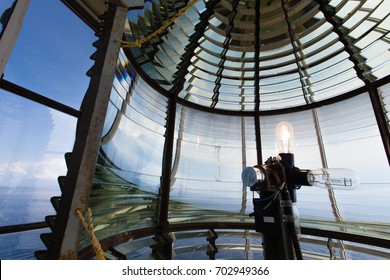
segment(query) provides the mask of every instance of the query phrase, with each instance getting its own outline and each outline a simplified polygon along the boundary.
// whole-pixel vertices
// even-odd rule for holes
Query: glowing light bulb
[[[316,186],[322,188],[329,188],[345,190],[351,190],[356,188],[359,184],[359,179],[357,175],[354,170],[343,168],[337,168],[329,169],[321,168],[323,169],[309,170],[307,176],[307,180],[311,186]]]
[[[276,138],[277,150],[279,154],[282,153],[293,153],[294,141],[294,131],[293,126],[288,122],[285,121],[278,123],[276,127]]]

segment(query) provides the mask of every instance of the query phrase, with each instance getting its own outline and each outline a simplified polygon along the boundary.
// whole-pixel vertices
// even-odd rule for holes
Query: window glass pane
[[[58,176],[66,175],[67,170],[64,158],[64,153],[72,151],[74,139],[76,122],[75,118],[6,92],[0,90],[0,140],[2,144],[0,148],[1,159],[0,164],[0,184],[1,198],[0,209],[1,217],[0,226],[43,221],[46,215],[52,214],[54,210],[50,202],[50,196],[59,195],[60,190],[57,180]]]
[[[91,45],[96,39],[93,31],[85,24],[60,1],[30,1],[20,33],[4,72],[5,79],[67,105],[78,109],[88,86],[89,80],[85,73],[94,64],[88,57],[97,50]],[[52,30],[55,25],[55,32]],[[63,24],[58,24],[59,20]]]
[[[48,233],[51,231],[48,229],[39,229],[41,230],[28,231],[8,234],[4,234],[0,235],[0,260],[36,260],[34,253],[36,251],[43,250],[47,249],[42,242],[40,235],[44,233]]]

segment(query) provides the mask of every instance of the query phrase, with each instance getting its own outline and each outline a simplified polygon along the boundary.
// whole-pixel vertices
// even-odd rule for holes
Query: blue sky
[[[96,39],[92,30],[81,22],[61,1],[32,0],[26,14],[22,29],[5,72],[5,78],[39,93],[75,108],[79,107],[89,81],[85,73],[93,64],[89,57],[95,50],[91,45]],[[2,0],[0,4],[0,10],[4,10],[9,5],[3,5],[7,2]]]

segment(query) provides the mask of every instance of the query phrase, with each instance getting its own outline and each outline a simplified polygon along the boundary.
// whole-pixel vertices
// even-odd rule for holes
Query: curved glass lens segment
[[[247,188],[243,187],[240,176],[243,166],[243,161],[253,158],[254,141],[253,118],[237,116],[221,115],[200,111],[179,105],[176,117],[175,149],[171,185],[169,212],[169,220],[171,224],[178,223],[213,222],[228,222],[251,221],[248,215],[252,210],[251,197]]]
[[[282,139],[279,152],[289,152],[294,146],[295,166],[305,169],[348,167],[356,171],[360,177],[360,187],[352,192],[337,189],[301,188],[297,193],[301,225],[308,227],[328,227],[336,231],[350,230],[362,234],[388,237],[390,219],[388,202],[389,192],[383,187],[390,182],[388,167],[369,94],[365,92],[365,85],[388,76],[389,47],[388,32],[389,15],[385,13],[385,1],[293,1],[249,1],[199,1],[189,8],[162,32],[139,47],[131,47],[120,54],[110,100],[90,203],[97,213],[98,235],[105,237],[119,232],[159,225],[162,170],[169,170],[164,193],[169,193],[168,220],[170,225],[212,222],[253,222],[248,215],[253,211],[252,196],[240,178],[243,168],[260,164],[268,157],[275,156],[275,128],[278,123],[288,121],[294,128],[294,141]],[[145,38],[160,28],[184,7],[181,1],[169,2],[159,0],[145,3],[143,9],[129,10],[126,38],[130,43]],[[255,6],[261,11],[259,39],[255,38]],[[345,95],[350,98],[337,103],[325,102],[316,108],[316,103]],[[378,93],[383,101],[388,99],[388,87],[384,86]],[[167,126],[174,129],[174,137],[167,137]],[[174,115],[171,108],[168,100],[174,100]],[[173,147],[172,154],[167,154],[167,146]],[[129,64],[130,58],[137,66]]]
[[[295,140],[295,167],[314,170],[326,163],[329,167],[346,166],[357,171],[360,176],[360,187],[352,192],[345,193],[341,190],[302,187],[297,193],[297,205],[300,215],[300,222],[303,227],[315,227],[354,231],[365,235],[386,236],[386,227],[390,222],[387,200],[389,193],[382,188],[390,180],[387,170],[388,166],[380,144],[380,137],[367,93],[345,101],[315,109],[286,114],[260,116],[261,137],[263,158],[275,155],[275,126],[283,120],[288,120],[294,128]],[[121,53],[118,70],[113,86],[95,178],[90,198],[90,205],[96,214],[97,236],[106,237],[133,229],[148,228],[158,225],[160,185],[166,134],[168,99],[149,85],[135,72],[123,53]],[[240,175],[245,167],[257,165],[255,126],[255,117],[212,113],[176,104],[169,200],[168,218],[170,225],[181,224],[231,222],[254,222],[249,215],[253,210],[251,191],[242,183]],[[360,207],[367,203],[367,199],[376,202],[369,208]],[[366,147],[371,147],[369,153],[360,152],[356,161],[356,151],[364,151]]]
[[[128,61],[122,50],[119,57],[103,132],[102,141],[92,188],[90,193],[89,204],[93,211],[96,236],[100,239],[111,236],[134,229],[155,226],[157,209],[156,203],[160,187],[160,181],[162,169],[162,160],[164,148],[167,104],[167,98],[155,91],[144,81],[139,77]],[[88,236],[84,240],[88,244]]]
[[[164,89],[172,89],[178,82],[185,85],[179,92],[180,98],[202,106],[233,111],[254,111],[259,90],[260,110],[265,111],[301,106],[339,96],[364,86],[364,82],[359,76],[371,82],[387,76],[390,57],[388,35],[389,16],[386,1],[329,1],[320,4],[316,1],[285,1],[282,6],[280,1],[256,1],[250,0],[234,2],[219,1],[198,1],[166,28],[164,24],[186,7],[180,2],[156,1],[145,3],[144,9],[129,11],[129,32],[126,39],[130,42],[141,40],[160,28],[165,30],[139,47],[130,48],[132,53],[145,72]],[[256,6],[261,11],[258,27],[255,20]],[[259,56],[255,57],[257,43],[260,49]],[[256,29],[259,33],[259,43],[255,39]]]

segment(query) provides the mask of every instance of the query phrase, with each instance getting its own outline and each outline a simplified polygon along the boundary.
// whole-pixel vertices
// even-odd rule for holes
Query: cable
[[[303,257],[302,252],[300,246],[299,240],[297,234],[294,223],[293,222],[289,222],[289,228],[291,236],[291,239],[293,246],[297,259],[298,260],[303,260]]]
[[[273,194],[269,197],[272,197],[272,199],[263,209],[263,211],[267,209],[275,200],[281,191],[286,185],[284,181],[283,183],[279,189]]]

